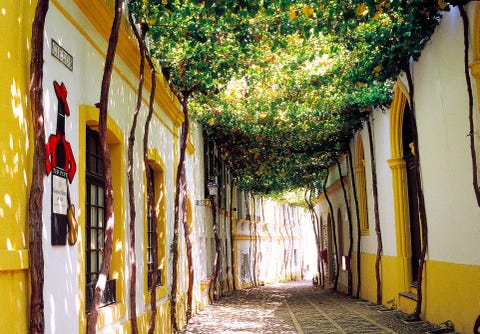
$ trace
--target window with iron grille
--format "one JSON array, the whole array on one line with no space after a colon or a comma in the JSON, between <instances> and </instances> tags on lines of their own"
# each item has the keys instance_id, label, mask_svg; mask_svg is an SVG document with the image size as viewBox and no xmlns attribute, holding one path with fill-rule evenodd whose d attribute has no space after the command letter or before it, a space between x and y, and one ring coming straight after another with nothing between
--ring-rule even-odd
<instances>
[{"instance_id":1,"label":"window with iron grille","mask_svg":"<svg viewBox=\"0 0 480 334\"><path fill-rule=\"evenodd\" d=\"M86 310L90 310L90 304L93 299L93 295L96 283L98 278L103 257L104 241L105 204L104 203L104 166L103 161L100 156L99 134L87 127L86 136L86 224L85 229L86 235L85 260L86 266L85 270L86 276ZM100 306L111 304L116 302L116 287L115 280L108 280L105 289Z\"/></svg>"},{"instance_id":2,"label":"window with iron grille","mask_svg":"<svg viewBox=\"0 0 480 334\"><path fill-rule=\"evenodd\" d=\"M151 289L151 286L154 269L153 258L153 241L154 235L152 210L149 204L147 202L147 283L148 289ZM152 185L153 193L152 195L154 199L156 198L155 185L155 174L153 169L149 165L148 169L148 173L150 173ZM161 270L157 268L156 282L156 286L161 285Z\"/></svg>"}]
</instances>

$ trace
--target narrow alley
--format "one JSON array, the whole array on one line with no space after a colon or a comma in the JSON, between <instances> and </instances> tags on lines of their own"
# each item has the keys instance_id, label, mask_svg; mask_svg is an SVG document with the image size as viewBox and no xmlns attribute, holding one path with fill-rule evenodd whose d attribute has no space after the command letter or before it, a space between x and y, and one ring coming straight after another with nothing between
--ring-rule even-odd
<instances>
[{"instance_id":1,"label":"narrow alley","mask_svg":"<svg viewBox=\"0 0 480 334\"><path fill-rule=\"evenodd\" d=\"M300 0L264 1L122 0L0 0L0 112L0 334L171 334L327 333L480 334L480 1L411 0L405 1ZM223 296L211 304L210 295ZM324 288L311 284L314 277Z\"/></svg>"},{"instance_id":2,"label":"narrow alley","mask_svg":"<svg viewBox=\"0 0 480 334\"><path fill-rule=\"evenodd\" d=\"M209 306L190 321L186 328L185 334L240 333L282 333L286 334L327 333L401 333L407 334L426 333L435 329L433 325L425 322L405 323L406 314L367 302L356 300L312 286L311 282L306 281L282 283L237 291L233 292L219 301Z\"/></svg>"}]
</instances>

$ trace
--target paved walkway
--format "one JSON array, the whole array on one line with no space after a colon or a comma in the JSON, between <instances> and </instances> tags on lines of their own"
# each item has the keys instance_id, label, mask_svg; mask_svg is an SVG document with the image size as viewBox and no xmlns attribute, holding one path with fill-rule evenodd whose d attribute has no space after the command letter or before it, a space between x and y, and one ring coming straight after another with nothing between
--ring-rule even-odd
<instances>
[{"instance_id":1,"label":"paved walkway","mask_svg":"<svg viewBox=\"0 0 480 334\"><path fill-rule=\"evenodd\" d=\"M184 333L200 334L227 333L245 334L256 333L270 334L345 333L395 333L408 334L425 333L434 328L431 324L423 322L408 324L401 321L407 316L399 311L387 310L383 307L369 303L363 302L317 288L312 286L311 282L303 281L271 285L232 292L191 319Z\"/></svg>"}]
</instances>

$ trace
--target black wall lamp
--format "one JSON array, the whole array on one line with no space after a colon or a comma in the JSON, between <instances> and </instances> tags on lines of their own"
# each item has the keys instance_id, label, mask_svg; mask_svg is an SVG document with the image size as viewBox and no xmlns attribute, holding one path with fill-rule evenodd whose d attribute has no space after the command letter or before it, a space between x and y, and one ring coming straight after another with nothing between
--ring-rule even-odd
<instances>
[{"instance_id":1,"label":"black wall lamp","mask_svg":"<svg viewBox=\"0 0 480 334\"><path fill-rule=\"evenodd\" d=\"M207 206L211 204L211 199L213 199L212 197L216 196L218 192L218 186L214 179L212 178L210 178L207 184L209 198L202 200L196 200L196 202L195 202L197 206Z\"/></svg>"},{"instance_id":2,"label":"black wall lamp","mask_svg":"<svg viewBox=\"0 0 480 334\"><path fill-rule=\"evenodd\" d=\"M208 183L207 185L208 191L210 196L216 196L218 192L218 186L214 179L210 178Z\"/></svg>"}]
</instances>

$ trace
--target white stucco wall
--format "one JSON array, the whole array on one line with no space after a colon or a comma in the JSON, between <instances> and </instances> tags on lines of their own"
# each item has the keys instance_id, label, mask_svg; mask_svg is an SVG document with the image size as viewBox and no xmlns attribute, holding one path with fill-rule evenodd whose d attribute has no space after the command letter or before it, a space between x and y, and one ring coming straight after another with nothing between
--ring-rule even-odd
<instances>
[{"instance_id":1,"label":"white stucco wall","mask_svg":"<svg viewBox=\"0 0 480 334\"><path fill-rule=\"evenodd\" d=\"M459 18L458 8L454 7L450 12L445 13L441 23L417 62L413 62L412 71L415 94L414 98L419 140L420 160L423 186L429 232L428 259L455 263L480 264L480 254L475 250L480 232L480 226L476 223L480 219L472 184L472 172L468 131L468 100L463 61L464 53L462 22ZM392 176L388 161L391 157L390 148L390 110L376 109L372 116L372 126L377 173L380 222L381 222L384 255L396 255L396 243L392 183ZM368 134L366 126L360 131L365 149L368 216L371 234L362 237L362 252L372 253L376 250L370 156ZM472 27L474 5L467 6ZM477 103L474 103L475 124L479 123ZM405 75L401 75L401 80L407 86Z\"/></svg>"},{"instance_id":2,"label":"white stucco wall","mask_svg":"<svg viewBox=\"0 0 480 334\"><path fill-rule=\"evenodd\" d=\"M195 149L192 155L187 155L188 159L188 169L191 174L193 183L189 189L189 193L191 197L192 221L192 235L191 235L194 266L194 296L200 300L201 296L200 283L207 278L206 258L207 252L205 242L205 210L209 210L209 207L196 205L196 200L203 200L205 196L204 189L204 152L202 132L200 126L192 123L190 131L190 140Z\"/></svg>"},{"instance_id":3,"label":"white stucco wall","mask_svg":"<svg viewBox=\"0 0 480 334\"><path fill-rule=\"evenodd\" d=\"M379 218L382 237L383 255L396 256L396 247L394 211L392 184L392 173L387 161L391 158L390 141L390 111L387 109L381 109L377 108L374 112L371 117L372 132L376 165L379 214ZM374 243L373 249L369 249L371 253L376 253L377 244L375 232L375 221L372 182L369 187L370 189L367 195L369 201L368 206L369 210L370 234L376 240L369 240ZM371 169L367 169L367 180L372 180ZM370 150L367 145L366 154L370 158ZM367 141L368 146L368 132L364 131ZM370 168L370 159L367 164Z\"/></svg>"},{"instance_id":4,"label":"white stucco wall","mask_svg":"<svg viewBox=\"0 0 480 334\"><path fill-rule=\"evenodd\" d=\"M416 116L419 131L419 143L421 170L428 224L429 259L448 262L480 265L480 252L478 252L478 242L480 235L480 211L476 203L472 183L472 170L470 152L468 117L468 102L467 89L463 63L464 49L462 23L457 7L453 7L449 13L445 13L441 23L430 42L424 50L418 63L413 63L413 70ZM467 7L472 23L474 5L469 5ZM475 123L478 129L478 111L475 106Z\"/></svg>"},{"instance_id":5,"label":"white stucco wall","mask_svg":"<svg viewBox=\"0 0 480 334\"><path fill-rule=\"evenodd\" d=\"M56 132L57 108L57 100L53 86L53 81L63 82L68 89L67 101L69 105L71 114L65 120L65 131L66 139L71 145L77 166L77 171L70 186L71 200L73 204L78 204L78 165L79 139L77 134L79 130L78 117L79 104L83 103L81 96L76 92L81 92L83 87L77 75L82 69L80 60L83 50L77 46L84 45L82 37L71 28L70 24L58 11L55 6L50 6L46 20L44 40L44 97L45 131L47 138ZM67 328L78 328L79 301L77 295L79 288L77 279L79 274L77 246L51 246L51 216L50 212L51 204L51 176L48 176L45 181L43 204L44 210L43 219L44 223L43 232L43 247L45 263L44 272L45 326L45 333L55 333ZM52 38L56 41L74 57L74 73L50 55Z\"/></svg>"},{"instance_id":6,"label":"white stucco wall","mask_svg":"<svg viewBox=\"0 0 480 334\"><path fill-rule=\"evenodd\" d=\"M366 194L368 215L369 233L361 236L361 253L368 253L372 254L376 253L377 245L377 241L375 233L375 219L374 212L373 191L372 184L371 161L370 146L368 133L366 123L363 128L360 132L362 139L364 151L365 167ZM355 159L354 161L354 168L355 166ZM374 147L375 150L375 144Z\"/></svg>"},{"instance_id":7,"label":"white stucco wall","mask_svg":"<svg viewBox=\"0 0 480 334\"><path fill-rule=\"evenodd\" d=\"M72 203L76 205L78 211L84 208L78 208L78 178L85 175L78 175L79 153L79 140L86 140L78 137L79 129L79 112L80 105L93 105L99 101L102 76L107 42L96 32L91 24L73 2L62 2L63 8L71 14L83 31L78 30L58 9L55 4L51 4L46 20L44 60L44 81L45 127L46 137L56 132L57 99L53 87L53 81L64 82L68 92L67 99L71 114L65 121L66 140L70 142L77 165L77 173L70 187ZM51 246L50 227L50 208L51 176L45 181L43 245L45 260L45 295L46 333L57 333L68 328L78 328L80 305L78 279L81 269L78 265L78 244L73 246ZM127 172L127 142L137 97L138 73L132 71L117 54L110 88L108 113L122 131L124 142L123 162ZM136 213L137 293L137 314L145 311L143 291L144 264L144 232L145 210L143 159L143 135L147 112L149 92L144 87L144 98L138 121L134 154L134 181L136 192L135 199ZM149 148L157 151L164 166L165 188L166 222L173 222L175 177L175 156L174 125L157 104L150 126ZM121 217L115 217L116 228L124 229L124 240L121 240L123 249L126 301L128 306L128 278L130 274L128 260L128 235L129 213L127 176L124 174L123 195L123 203L119 203L120 197L115 196L115 205L123 205L123 213ZM73 56L74 66L72 72L50 55L52 38ZM102 54L86 39L87 35L103 52ZM172 230L167 227L167 240L171 240Z\"/></svg>"}]
</instances>

